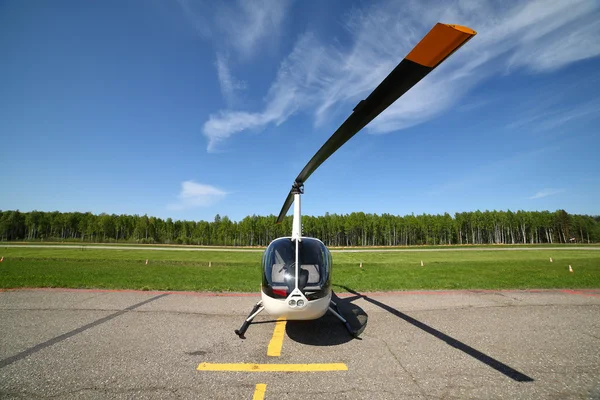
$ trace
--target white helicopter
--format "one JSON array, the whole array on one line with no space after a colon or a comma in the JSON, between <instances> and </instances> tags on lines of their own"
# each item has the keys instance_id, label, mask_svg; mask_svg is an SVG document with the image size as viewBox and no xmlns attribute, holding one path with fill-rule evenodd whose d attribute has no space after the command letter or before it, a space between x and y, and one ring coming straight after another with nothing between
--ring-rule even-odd
<instances>
[{"instance_id":1,"label":"white helicopter","mask_svg":"<svg viewBox=\"0 0 600 400\"><path fill-rule=\"evenodd\" d=\"M265 250L262 260L263 272L261 298L242 325L235 333L242 338L254 318L265 309L272 317L290 320L312 320L322 317L328 310L343 322L350 334L357 336L332 300L331 280L332 260L329 250L319 239L302 236L301 213L301 196L304 190L304 184L311 174L339 148L376 117L476 34L475 30L462 26L437 23L365 100L360 101L351 114L306 165L295 180L278 217L277 224L282 222L293 202L294 206L292 236L274 239Z\"/></svg>"}]
</instances>

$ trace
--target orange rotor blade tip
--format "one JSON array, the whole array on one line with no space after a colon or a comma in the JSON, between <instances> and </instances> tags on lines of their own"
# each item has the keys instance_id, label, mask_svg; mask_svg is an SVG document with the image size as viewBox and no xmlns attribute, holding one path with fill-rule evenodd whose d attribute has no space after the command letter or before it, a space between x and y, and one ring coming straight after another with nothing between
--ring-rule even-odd
<instances>
[{"instance_id":1,"label":"orange rotor blade tip","mask_svg":"<svg viewBox=\"0 0 600 400\"><path fill-rule=\"evenodd\" d=\"M442 24L455 29L461 32L468 34L472 36L476 35L477 33L476 31L468 27L460 25L450 24Z\"/></svg>"},{"instance_id":2,"label":"orange rotor blade tip","mask_svg":"<svg viewBox=\"0 0 600 400\"><path fill-rule=\"evenodd\" d=\"M470 28L459 25L437 23L413 49L406 57L408 60L427 67L434 68L442 62L474 36L477 32Z\"/></svg>"}]
</instances>

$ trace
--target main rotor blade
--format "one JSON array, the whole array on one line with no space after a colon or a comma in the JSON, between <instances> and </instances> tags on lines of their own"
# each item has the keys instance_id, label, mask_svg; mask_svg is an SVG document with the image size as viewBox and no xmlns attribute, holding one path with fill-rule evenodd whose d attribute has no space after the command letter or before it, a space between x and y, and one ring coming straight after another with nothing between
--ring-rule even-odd
<instances>
[{"instance_id":1,"label":"main rotor blade","mask_svg":"<svg viewBox=\"0 0 600 400\"><path fill-rule=\"evenodd\" d=\"M311 159L295 180L295 185L302 185L319 166L352 137L429 73L474 36L476 32L469 28L462 26L437 23L427 34L366 99L359 102L352 113ZM277 223L281 222L287 213L293 201L293 194L291 190L278 216Z\"/></svg>"},{"instance_id":2,"label":"main rotor blade","mask_svg":"<svg viewBox=\"0 0 600 400\"><path fill-rule=\"evenodd\" d=\"M291 189L286 199L278 217L276 224L278 224L282 222L286 215L294 200L294 195Z\"/></svg>"}]
</instances>

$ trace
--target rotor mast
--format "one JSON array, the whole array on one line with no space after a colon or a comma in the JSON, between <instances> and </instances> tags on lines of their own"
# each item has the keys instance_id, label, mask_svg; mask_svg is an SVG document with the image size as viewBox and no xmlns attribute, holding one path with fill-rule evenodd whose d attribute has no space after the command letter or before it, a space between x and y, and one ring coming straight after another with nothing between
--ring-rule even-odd
<instances>
[{"instance_id":1,"label":"rotor mast","mask_svg":"<svg viewBox=\"0 0 600 400\"><path fill-rule=\"evenodd\" d=\"M304 191L304 184L295 181L290 192L294 197L294 209L292 229L292 235L291 239L296 242L295 247L295 287L292 293L293 294L301 293L298 286L298 281L300 265L299 260L299 253L300 243L302 240L301 209L301 195Z\"/></svg>"},{"instance_id":2,"label":"rotor mast","mask_svg":"<svg viewBox=\"0 0 600 400\"><path fill-rule=\"evenodd\" d=\"M302 235L301 212L301 196L304 192L304 186L302 183L294 182L291 192L294 196L294 208L292 230L292 240L296 240L298 242L302 242Z\"/></svg>"}]
</instances>

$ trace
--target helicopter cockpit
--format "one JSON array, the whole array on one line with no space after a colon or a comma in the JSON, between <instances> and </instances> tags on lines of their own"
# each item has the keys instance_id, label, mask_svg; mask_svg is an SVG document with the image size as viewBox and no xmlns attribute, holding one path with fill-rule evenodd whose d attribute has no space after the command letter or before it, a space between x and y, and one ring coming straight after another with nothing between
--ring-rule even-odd
<instances>
[{"instance_id":1,"label":"helicopter cockpit","mask_svg":"<svg viewBox=\"0 0 600 400\"><path fill-rule=\"evenodd\" d=\"M263 290L267 295L277 298L285 298L295 289L296 263L296 242L288 238L280 238L273 241L267 248L263 257ZM325 245L318 239L303 237L299 244L299 254L298 287L309 300L323 297L328 294L330 285L331 254Z\"/></svg>"}]
</instances>

